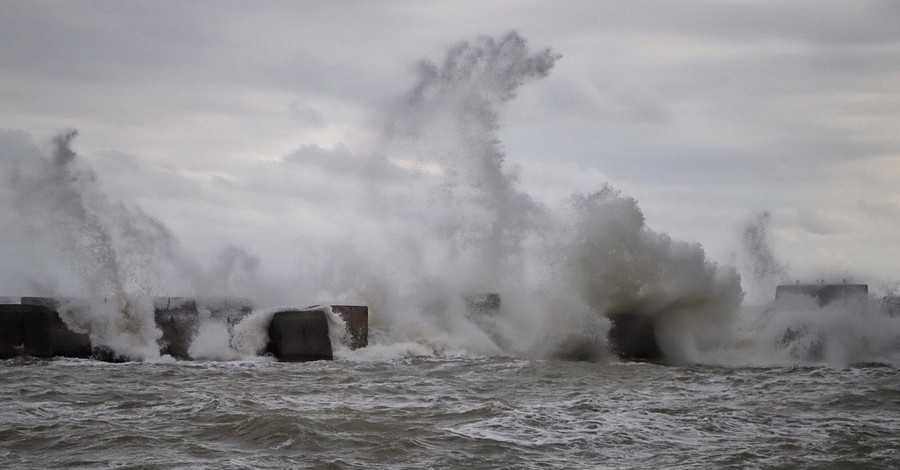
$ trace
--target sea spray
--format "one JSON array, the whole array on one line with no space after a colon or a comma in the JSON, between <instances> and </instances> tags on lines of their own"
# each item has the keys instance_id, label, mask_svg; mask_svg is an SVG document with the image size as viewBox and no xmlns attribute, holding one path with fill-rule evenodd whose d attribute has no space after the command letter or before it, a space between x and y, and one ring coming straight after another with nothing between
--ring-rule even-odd
<instances>
[{"instance_id":1,"label":"sea spray","mask_svg":"<svg viewBox=\"0 0 900 470\"><path fill-rule=\"evenodd\" d=\"M416 83L389 111L382 149L356 158L372 160L372 166L396 165L397 174L410 167L423 169L406 175L402 187L366 192L368 199L386 198L373 206L386 223L337 247L322 276L310 271L309 281L325 294L348 291L354 298L364 298L375 311L382 312L378 320L384 341L399 343L421 342L434 351L463 350L476 354L511 354L523 356L601 359L608 356L606 337L610 325L606 313L633 313L659 317L660 331L667 336L666 351L676 358L715 342L741 300L741 287L735 272L707 260L700 246L674 241L647 228L638 204L599 182L597 193L575 196L560 209L541 205L520 187L516 167L508 163L498 136L503 109L522 85L547 76L560 56L549 49L533 52L516 32L496 38L482 37L452 46L442 61L421 60ZM484 332L467 312L464 297L475 292L494 292L505 300L492 322L495 331ZM308 160L294 160L295 164L314 164Z\"/></svg>"},{"instance_id":2,"label":"sea spray","mask_svg":"<svg viewBox=\"0 0 900 470\"><path fill-rule=\"evenodd\" d=\"M108 349L118 357L136 360L158 360L161 333L154 320L155 310L151 297L177 294L207 297L240 291L242 287L252 283L258 260L247 250L234 245L226 246L210 269L206 270L182 249L179 243L164 224L135 207L115 202L104 192L92 168L79 158L71 145L77 134L73 129L53 138L52 151L44 153L16 134L0 133L0 177L3 181L0 213L16 223L3 224L4 250L11 262L2 272L3 288L21 293L48 297L82 299L60 312L62 320L74 331L89 334L93 345ZM203 321L203 336L209 340L215 325ZM228 343L228 334L214 341Z\"/></svg>"},{"instance_id":3,"label":"sea spray","mask_svg":"<svg viewBox=\"0 0 900 470\"><path fill-rule=\"evenodd\" d=\"M900 318L891 315L880 295L851 296L824 303L812 296L798 295L787 295L774 299L776 286L794 282L788 263L776 257L770 232L772 217L766 213L753 215L744 228L741 253L738 264L742 269L744 284L751 300L741 305L730 327L721 331L718 344L694 355L691 362L733 366L760 366L806 364L840 367L861 363L881 363L900 364ZM845 277L835 282L839 284L847 282Z\"/></svg>"},{"instance_id":4,"label":"sea spray","mask_svg":"<svg viewBox=\"0 0 900 470\"><path fill-rule=\"evenodd\" d=\"M311 298L361 299L373 310L370 352L339 352L338 357L474 354L600 360L611 357L606 338L611 326L606 314L638 314L654 319L658 343L670 361L710 363L736 361L812 360L776 345L792 319L807 321L829 341L821 357L840 362L889 354L896 322L870 309L857 316L820 315L822 308L781 310L738 308L743 294L736 270L709 261L700 245L678 241L649 228L636 201L597 181L597 189L554 206L538 202L523 189L498 137L504 108L522 86L547 76L561 56L549 49L533 51L519 34L484 37L455 44L441 61L422 60L414 86L387 112L382 143L370 152L296 152L283 158L293 166L318 165L325 177L339 177L350 168L373 169L360 193L370 221L346 220L346 229L308 246L293 244L299 253L284 253L285 259L298 259L296 273L265 285L266 268L250 249L238 244L226 248L208 271L186 254L164 224L134 207L113 203L98 188L92 171L77 158L70 145L74 134L61 134L51 159L10 134L0 134L5 149L2 159L4 201L0 211L22 222L2 229L11 242L0 249L7 253L20 249L28 255L10 256L21 273L2 272L5 288L45 295L74 294L109 300L84 319L67 320L125 352L147 357L160 332L152 326L153 309L132 299L141 295L206 294L244 290L256 300L273 302L270 292L299 292ZM277 309L257 310L235 326L227 349L223 337L229 327L202 313L192 349L200 359L250 358L265 352L268 324ZM768 218L762 217L748 224L744 243L753 268L747 276L761 299L782 274L768 240ZM488 322L473 317L464 300L471 293L494 293L504 300ZM841 322L847 318L860 318L859 328ZM343 158L326 166L316 158ZM864 327L866 321L879 326L880 333ZM858 341L876 346L853 349Z\"/></svg>"},{"instance_id":5,"label":"sea spray","mask_svg":"<svg viewBox=\"0 0 900 470\"><path fill-rule=\"evenodd\" d=\"M741 251L738 260L738 264L742 272L743 287L747 293L748 300L757 304L763 304L770 300L777 285L789 282L789 267L784 263L778 260L773 249L770 233L772 221L772 216L767 212L763 212L756 215L744 225L741 242Z\"/></svg>"},{"instance_id":6,"label":"sea spray","mask_svg":"<svg viewBox=\"0 0 900 470\"><path fill-rule=\"evenodd\" d=\"M70 131L54 137L52 154L49 159L39 155L4 155L2 166L10 197L9 202L25 235L34 234L34 246L28 246L30 252L48 251L56 261L52 267L54 274L64 274L52 283L60 288L43 294L57 294L61 292L79 292L87 300L61 316L74 331L88 332L93 345L109 348L117 355L132 359L156 359L160 356L156 342L162 335L154 323L152 303L135 295L141 276L128 276L117 244L121 246L136 242L135 237L144 234L133 227L141 222L142 216L129 213L132 223L118 234L110 217L122 216L123 212L96 190L94 174L87 168L76 166L76 155L70 144L78 132ZM32 272L22 272L23 277L36 274Z\"/></svg>"},{"instance_id":7,"label":"sea spray","mask_svg":"<svg viewBox=\"0 0 900 470\"><path fill-rule=\"evenodd\" d=\"M219 318L215 318L209 308L203 305L198 305L198 315L197 330L193 337L188 350L189 356L196 360L227 361L242 358L232 346L232 332L226 320Z\"/></svg>"}]
</instances>

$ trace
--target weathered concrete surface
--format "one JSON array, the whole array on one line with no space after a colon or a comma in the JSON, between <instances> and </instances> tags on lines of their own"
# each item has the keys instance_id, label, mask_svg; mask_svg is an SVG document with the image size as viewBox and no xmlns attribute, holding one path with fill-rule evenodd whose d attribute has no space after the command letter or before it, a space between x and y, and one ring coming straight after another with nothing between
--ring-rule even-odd
<instances>
[{"instance_id":1,"label":"weathered concrete surface","mask_svg":"<svg viewBox=\"0 0 900 470\"><path fill-rule=\"evenodd\" d=\"M201 318L201 310L208 313L210 319L223 322L228 326L230 332L232 327L252 312L252 305L249 300L237 298L200 298L176 297L157 297L153 299L155 320L162 333L162 337L160 341L160 352L184 360L194 359L189 354L190 346L199 329Z\"/></svg>"},{"instance_id":2,"label":"weathered concrete surface","mask_svg":"<svg viewBox=\"0 0 900 470\"><path fill-rule=\"evenodd\" d=\"M92 347L89 335L72 331L61 319L57 312L53 312L50 328L51 339L54 356L80 358L87 358L91 356Z\"/></svg>"},{"instance_id":3,"label":"weathered concrete surface","mask_svg":"<svg viewBox=\"0 0 900 470\"><path fill-rule=\"evenodd\" d=\"M331 305L332 311L340 316L345 321L347 330L350 337L350 348L354 350L368 346L368 307L363 305Z\"/></svg>"},{"instance_id":4,"label":"weathered concrete surface","mask_svg":"<svg viewBox=\"0 0 900 470\"><path fill-rule=\"evenodd\" d=\"M663 354L656 340L654 323L652 318L643 314L627 313L615 313L607 315L612 324L609 334L610 345L614 352L621 358L629 360L641 360L654 361L663 359Z\"/></svg>"},{"instance_id":5,"label":"weathered concrete surface","mask_svg":"<svg viewBox=\"0 0 900 470\"><path fill-rule=\"evenodd\" d=\"M72 331L61 318L58 312L60 304L60 299L45 297L26 297L20 297L20 305L44 308L52 313L48 321L44 326L49 335L54 356L81 358L87 358L91 356L91 344L89 335Z\"/></svg>"},{"instance_id":6,"label":"weathered concrete surface","mask_svg":"<svg viewBox=\"0 0 900 470\"><path fill-rule=\"evenodd\" d=\"M819 306L824 306L839 300L850 299L856 297L865 297L868 293L868 288L867 284L793 284L791 285L779 285L776 289L776 300L789 296L804 296L813 298L817 300Z\"/></svg>"},{"instance_id":7,"label":"weathered concrete surface","mask_svg":"<svg viewBox=\"0 0 900 470\"><path fill-rule=\"evenodd\" d=\"M191 358L188 352L192 339L197 331L199 323L198 313L196 302L191 299L179 297L163 297L154 299L154 318L157 326L163 334L159 341L160 353L170 355L178 359L187 360Z\"/></svg>"},{"instance_id":8,"label":"weathered concrete surface","mask_svg":"<svg viewBox=\"0 0 900 470\"><path fill-rule=\"evenodd\" d=\"M249 300L237 298L215 298L155 297L153 300L155 321L162 334L159 344L161 354L168 354L183 360L191 359L188 351L194 336L198 329L201 316L200 309L208 312L210 318L227 324L230 329L253 310ZM128 360L101 346L92 347L88 335L76 333L67 328L57 314L49 327L54 347L54 355L72 357L93 357L97 359L112 362L120 362ZM78 305L87 305L86 299L39 297L21 297L19 302L24 305L41 306L57 313L65 304Z\"/></svg>"},{"instance_id":9,"label":"weathered concrete surface","mask_svg":"<svg viewBox=\"0 0 900 470\"><path fill-rule=\"evenodd\" d=\"M8 305L0 305L0 359L6 359L26 355L34 357L45 358L53 357L53 345L51 331L51 326L55 312L42 306L22 305Z\"/></svg>"},{"instance_id":10,"label":"weathered concrete surface","mask_svg":"<svg viewBox=\"0 0 900 470\"><path fill-rule=\"evenodd\" d=\"M269 326L269 340L268 351L281 361L294 362L300 362L333 359L332 345L329 336L328 323L325 312L318 310L291 310L275 313Z\"/></svg>"}]
</instances>

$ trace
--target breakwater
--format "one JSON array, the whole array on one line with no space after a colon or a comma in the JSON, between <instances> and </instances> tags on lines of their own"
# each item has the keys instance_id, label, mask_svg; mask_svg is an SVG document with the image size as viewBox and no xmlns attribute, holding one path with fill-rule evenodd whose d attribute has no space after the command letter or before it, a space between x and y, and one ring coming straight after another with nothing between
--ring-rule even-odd
<instances>
[{"instance_id":1,"label":"breakwater","mask_svg":"<svg viewBox=\"0 0 900 470\"><path fill-rule=\"evenodd\" d=\"M117 299L52 298L48 297L0 297L0 359L24 356L43 358L56 357L91 358L119 363L137 358L101 333L115 321L119 322L115 327L124 330L142 327L141 310L132 306L141 302L148 306L146 315L152 315L150 336L161 354L181 360L195 360L192 347L205 325L215 325L230 346L237 328L254 313L253 304L246 299L232 298L199 299L182 297L157 297L120 305ZM302 361L332 359L333 341L342 341L342 347L355 349L368 345L368 307L363 305L318 305L312 307L271 311L264 316L267 320L248 327L257 326L265 339L265 346L261 352L271 354L282 361ZM335 339L332 328L339 328L343 334ZM98 311L107 313L109 318L96 319Z\"/></svg>"}]
</instances>

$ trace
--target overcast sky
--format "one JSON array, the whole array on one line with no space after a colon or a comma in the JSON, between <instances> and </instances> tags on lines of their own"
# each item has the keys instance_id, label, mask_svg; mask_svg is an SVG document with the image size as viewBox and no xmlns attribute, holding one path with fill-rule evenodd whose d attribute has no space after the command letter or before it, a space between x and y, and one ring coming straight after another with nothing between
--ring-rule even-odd
<instances>
[{"instance_id":1,"label":"overcast sky","mask_svg":"<svg viewBox=\"0 0 900 470\"><path fill-rule=\"evenodd\" d=\"M607 183L639 201L650 227L684 241L702 243L712 258L728 264L740 248L742 226L765 210L771 214L770 238L776 255L799 280L848 277L885 286L897 286L900 272L900 1L598 1L344 2L4 1L0 5L0 127L43 148L62 129L78 129L74 149L91 163L112 199L134 205L161 220L193 251L236 242L265 257L308 239L307 232L340 230L327 224L328 211L372 181L391 181L402 156L369 157L361 168L353 158L383 152L386 117L416 82L421 59L440 63L448 49L461 41L518 32L533 52L549 49L561 56L546 77L530 81L501 109L499 134L509 168L519 168L522 189L551 207L575 191L593 191Z\"/></svg>"}]
</instances>

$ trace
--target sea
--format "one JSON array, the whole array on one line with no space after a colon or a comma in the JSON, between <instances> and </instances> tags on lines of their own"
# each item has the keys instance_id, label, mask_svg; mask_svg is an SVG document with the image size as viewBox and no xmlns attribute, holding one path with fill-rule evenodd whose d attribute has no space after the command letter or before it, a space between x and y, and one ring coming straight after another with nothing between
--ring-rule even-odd
<instances>
[{"instance_id":1,"label":"sea","mask_svg":"<svg viewBox=\"0 0 900 470\"><path fill-rule=\"evenodd\" d=\"M131 362L118 364L72 359L41 360L24 358L0 361L0 467L14 469L78 468L115 469L407 468L900 468L900 375L895 365L861 364L842 367L815 365L764 367L679 366L609 360L595 363L464 355L375 358L360 355L333 361L281 363L266 359L222 362Z\"/></svg>"}]
</instances>

